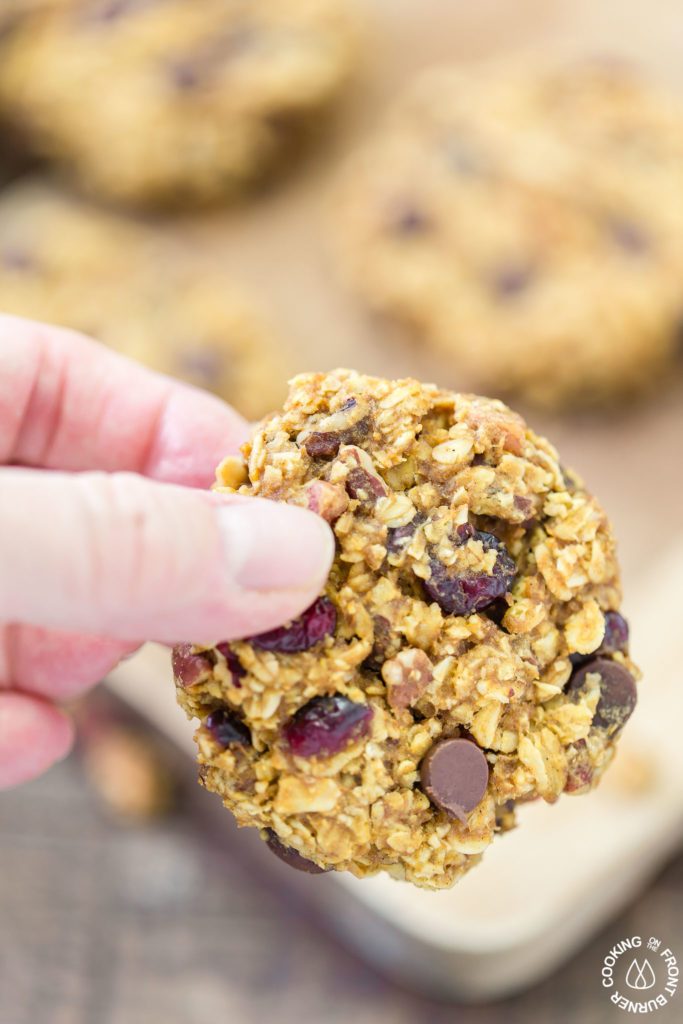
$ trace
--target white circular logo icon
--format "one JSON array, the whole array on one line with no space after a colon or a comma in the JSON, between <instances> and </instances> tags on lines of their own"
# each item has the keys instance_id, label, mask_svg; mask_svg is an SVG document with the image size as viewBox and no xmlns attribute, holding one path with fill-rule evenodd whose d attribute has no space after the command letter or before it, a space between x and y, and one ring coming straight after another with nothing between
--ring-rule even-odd
<instances>
[{"instance_id":1,"label":"white circular logo icon","mask_svg":"<svg viewBox=\"0 0 683 1024\"><path fill-rule=\"evenodd\" d=\"M668 1004L677 993L679 977L679 970L676 955L658 938L652 935L645 942L641 936L636 935L621 940L614 944L602 961L601 975L603 987L609 991L611 1002L620 1009L636 1014L654 1012Z\"/></svg>"}]
</instances>

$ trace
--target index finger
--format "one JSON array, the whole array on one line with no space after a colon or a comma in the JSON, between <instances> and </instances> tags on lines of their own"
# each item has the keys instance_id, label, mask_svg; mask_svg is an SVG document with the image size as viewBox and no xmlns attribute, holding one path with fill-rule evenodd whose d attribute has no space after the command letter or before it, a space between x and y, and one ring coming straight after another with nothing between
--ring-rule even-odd
<instances>
[{"instance_id":1,"label":"index finger","mask_svg":"<svg viewBox=\"0 0 683 1024\"><path fill-rule=\"evenodd\" d=\"M192 486L208 486L213 481L216 464L228 453L236 450L248 435L248 425L242 417L218 398L149 370L73 331L0 314L0 462L71 471L98 469L109 471L131 471L164 481Z\"/></svg>"}]
</instances>

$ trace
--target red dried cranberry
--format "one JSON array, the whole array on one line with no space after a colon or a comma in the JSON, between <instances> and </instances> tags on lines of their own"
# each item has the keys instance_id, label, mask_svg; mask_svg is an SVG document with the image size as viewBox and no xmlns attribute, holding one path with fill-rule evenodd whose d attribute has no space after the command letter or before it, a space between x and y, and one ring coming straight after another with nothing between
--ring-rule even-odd
<instances>
[{"instance_id":1,"label":"red dried cranberry","mask_svg":"<svg viewBox=\"0 0 683 1024\"><path fill-rule=\"evenodd\" d=\"M329 597L321 596L300 616L287 625L248 638L255 648L283 653L291 653L307 650L326 636L334 632L336 625L336 609Z\"/></svg>"},{"instance_id":2,"label":"red dried cranberry","mask_svg":"<svg viewBox=\"0 0 683 1024\"><path fill-rule=\"evenodd\" d=\"M346 490L349 496L367 505L374 505L377 500L386 496L388 492L386 487L380 479L359 466L350 471L346 480Z\"/></svg>"},{"instance_id":3,"label":"red dried cranberry","mask_svg":"<svg viewBox=\"0 0 683 1024\"><path fill-rule=\"evenodd\" d=\"M426 516L422 513L418 511L410 522L405 526L387 529L387 541L386 545L388 553L392 554L396 554L402 551L410 542L418 529L426 520Z\"/></svg>"},{"instance_id":4,"label":"red dried cranberry","mask_svg":"<svg viewBox=\"0 0 683 1024\"><path fill-rule=\"evenodd\" d=\"M239 680L247 674L246 671L240 662L237 656L232 650L228 642L224 642L217 645L216 649L225 657L228 669L231 672L233 685L238 688L242 688Z\"/></svg>"},{"instance_id":5,"label":"red dried cranberry","mask_svg":"<svg viewBox=\"0 0 683 1024\"><path fill-rule=\"evenodd\" d=\"M436 559L430 559L431 577L423 583L426 592L447 614L458 615L468 615L475 611L485 608L506 594L509 590L516 572L516 567L503 542L493 535L482 531L473 530L469 523L458 528L460 543L466 542L472 537L481 543L484 551L495 549L497 553L492 575L471 572L466 575L454 575L450 569Z\"/></svg>"},{"instance_id":6,"label":"red dried cranberry","mask_svg":"<svg viewBox=\"0 0 683 1024\"><path fill-rule=\"evenodd\" d=\"M292 754L303 757L324 756L331 756L341 751L353 741L368 733L373 712L369 705L355 703L343 695L337 694L330 697L316 697L300 708L283 728L283 737Z\"/></svg>"},{"instance_id":7,"label":"red dried cranberry","mask_svg":"<svg viewBox=\"0 0 683 1024\"><path fill-rule=\"evenodd\" d=\"M227 747L233 744L243 745L251 745L251 735L248 729L240 719L230 712L224 709L217 709L209 714L203 723L214 740L222 746Z\"/></svg>"},{"instance_id":8,"label":"red dried cranberry","mask_svg":"<svg viewBox=\"0 0 683 1024\"><path fill-rule=\"evenodd\" d=\"M620 613L612 611L605 613L605 634L602 642L596 653L605 654L612 654L618 652L626 652L628 649L629 637L629 627L627 621Z\"/></svg>"},{"instance_id":9,"label":"red dried cranberry","mask_svg":"<svg viewBox=\"0 0 683 1024\"><path fill-rule=\"evenodd\" d=\"M304 447L308 455L313 458L329 458L337 455L342 441L341 433L330 432L326 433L322 432L312 432L304 442Z\"/></svg>"},{"instance_id":10,"label":"red dried cranberry","mask_svg":"<svg viewBox=\"0 0 683 1024\"><path fill-rule=\"evenodd\" d=\"M315 458L330 458L337 455L341 445L355 443L367 436L371 425L369 416L364 416L356 422L341 430L335 431L312 431L303 442L303 446L310 457ZM351 405L348 399L340 412L352 408L356 405L355 399Z\"/></svg>"},{"instance_id":11,"label":"red dried cranberry","mask_svg":"<svg viewBox=\"0 0 683 1024\"><path fill-rule=\"evenodd\" d=\"M173 649L172 658L172 669L176 681L186 688L195 684L203 674L212 669L212 661L204 654L192 654L192 644L184 643L178 645Z\"/></svg>"}]
</instances>

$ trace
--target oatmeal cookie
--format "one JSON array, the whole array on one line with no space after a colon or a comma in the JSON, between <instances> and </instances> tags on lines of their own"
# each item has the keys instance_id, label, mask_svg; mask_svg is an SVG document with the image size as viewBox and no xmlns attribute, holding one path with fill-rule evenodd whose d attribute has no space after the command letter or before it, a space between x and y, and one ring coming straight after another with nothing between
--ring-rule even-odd
<instances>
[{"instance_id":1,"label":"oatmeal cookie","mask_svg":"<svg viewBox=\"0 0 683 1024\"><path fill-rule=\"evenodd\" d=\"M628 627L620 612L619 573L608 516L575 475L561 466L554 448L500 401L449 392L411 379L388 381L344 370L296 377L283 412L263 420L243 450L243 458L228 457L217 470L217 489L305 506L324 517L334 529L338 549L325 591L300 618L267 633L213 647L182 645L173 652L178 702L201 721L196 734L202 785L220 795L241 825L257 826L277 856L304 870L347 870L360 877L382 870L425 888L448 887L479 860L496 833L513 827L517 803L591 790L613 757L616 739L635 706L637 671L628 656Z\"/></svg>"},{"instance_id":2,"label":"oatmeal cookie","mask_svg":"<svg viewBox=\"0 0 683 1024\"><path fill-rule=\"evenodd\" d=\"M377 138L349 164L336 196L340 256L345 275L373 307L402 322L453 360L478 388L503 394L515 392L548 407L618 401L654 382L674 356L683 318L680 278L683 271L683 108L621 64L597 61L552 69L511 67L432 72L421 78Z\"/></svg>"},{"instance_id":3,"label":"oatmeal cookie","mask_svg":"<svg viewBox=\"0 0 683 1024\"><path fill-rule=\"evenodd\" d=\"M286 345L277 342L268 324L243 295L211 267L180 252L167 240L126 219L100 211L33 182L13 187L0 198L0 307L4 312L62 325L81 331L157 370L218 393L248 417L257 417L280 405L286 392L285 382L289 369Z\"/></svg>"},{"instance_id":4,"label":"oatmeal cookie","mask_svg":"<svg viewBox=\"0 0 683 1024\"><path fill-rule=\"evenodd\" d=\"M68 167L88 189L113 199L142 204L167 205L212 201L259 176L299 139L311 120L340 90L355 57L355 19L344 0L49 0L23 19L5 41L0 69L0 101L11 115L32 134L36 150Z\"/></svg>"}]
</instances>

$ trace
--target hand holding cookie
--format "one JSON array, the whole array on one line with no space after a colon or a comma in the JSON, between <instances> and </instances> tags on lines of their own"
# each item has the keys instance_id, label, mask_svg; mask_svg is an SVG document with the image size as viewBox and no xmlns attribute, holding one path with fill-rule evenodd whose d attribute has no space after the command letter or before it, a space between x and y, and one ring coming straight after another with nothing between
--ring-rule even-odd
<instances>
[{"instance_id":1,"label":"hand holding cookie","mask_svg":"<svg viewBox=\"0 0 683 1024\"><path fill-rule=\"evenodd\" d=\"M206 493L220 454L235 449L247 437L247 423L219 399L149 371L73 332L0 316L0 466L0 683L0 788L31 778L68 752L72 736L71 724L54 703L73 696L99 680L124 656L149 638L169 643L200 636L208 642L275 627L305 609L321 590L332 560L332 539L328 526L311 512L262 500Z\"/></svg>"}]
</instances>

